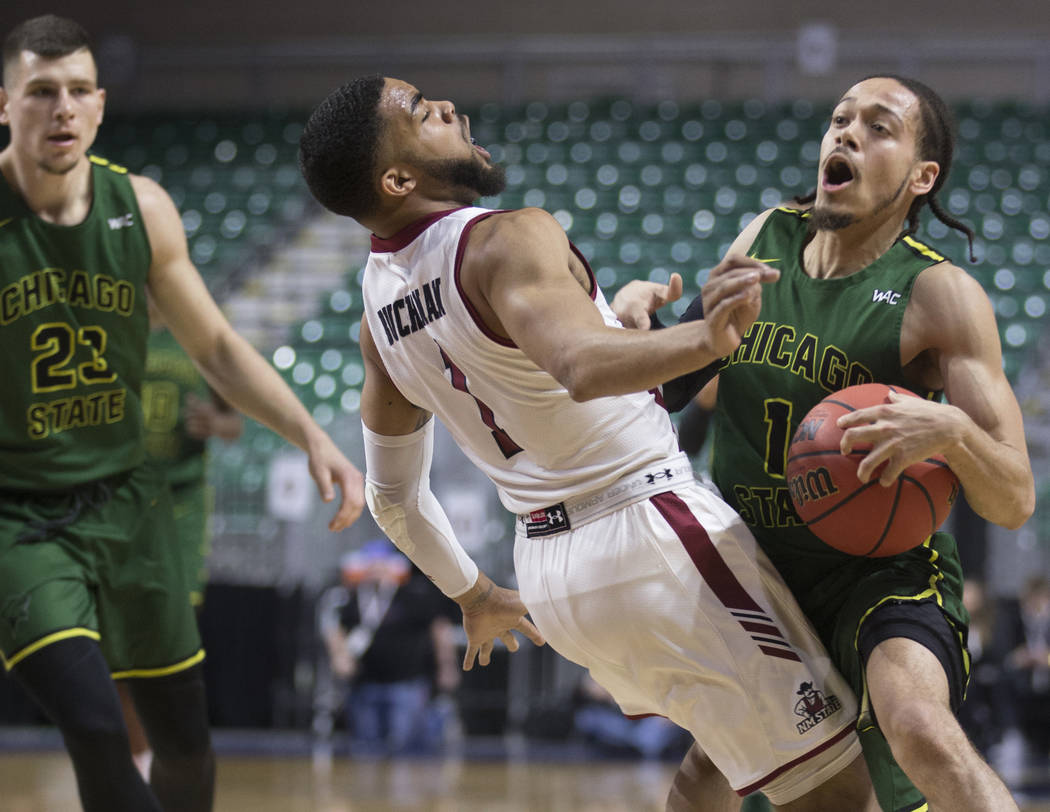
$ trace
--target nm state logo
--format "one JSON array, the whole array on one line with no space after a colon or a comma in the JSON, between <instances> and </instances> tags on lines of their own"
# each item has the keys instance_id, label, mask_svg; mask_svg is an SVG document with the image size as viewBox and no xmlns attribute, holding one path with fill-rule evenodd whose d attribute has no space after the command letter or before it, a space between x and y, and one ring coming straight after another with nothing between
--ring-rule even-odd
<instances>
[{"instance_id":1,"label":"nm state logo","mask_svg":"<svg viewBox=\"0 0 1050 812\"><path fill-rule=\"evenodd\" d=\"M820 690L816 689L811 682L803 682L796 693L801 697L794 706L794 713L803 718L796 726L797 730L800 735L805 733L821 722L838 712L842 707L841 703L836 696L823 694Z\"/></svg>"}]
</instances>

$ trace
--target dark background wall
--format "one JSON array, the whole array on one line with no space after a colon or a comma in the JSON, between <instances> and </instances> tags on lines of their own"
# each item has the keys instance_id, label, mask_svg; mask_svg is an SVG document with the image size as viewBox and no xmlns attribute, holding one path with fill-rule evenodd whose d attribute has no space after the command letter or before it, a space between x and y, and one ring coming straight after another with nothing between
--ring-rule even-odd
<instances>
[{"instance_id":1,"label":"dark background wall","mask_svg":"<svg viewBox=\"0 0 1050 812\"><path fill-rule=\"evenodd\" d=\"M333 87L356 73L378 71L424 84L429 95L454 97L462 103L575 98L604 93L646 98L746 97L827 99L842 91L844 82L876 70L893 70L923 76L949 97L1004 96L1044 101L1050 98L1050 14L1042 0L1004 0L998 3L892 0L864 6L818 0L773 1L615 0L584 2L537 0L527 3L434 3L427 0L392 0L380 3L311 0L290 3L138 2L107 0L87 4L58 0L48 5L10 0L0 6L0 29L7 31L16 21L47 10L75 17L97 36L105 81L117 109L309 107ZM805 68L800 56L815 56L819 64Z\"/></svg>"}]
</instances>

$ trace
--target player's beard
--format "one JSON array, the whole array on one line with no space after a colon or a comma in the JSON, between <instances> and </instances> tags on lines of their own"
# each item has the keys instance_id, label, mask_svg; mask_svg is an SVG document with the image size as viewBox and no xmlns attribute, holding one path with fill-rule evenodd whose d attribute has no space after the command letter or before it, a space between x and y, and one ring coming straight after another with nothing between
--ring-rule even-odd
<instances>
[{"instance_id":1,"label":"player's beard","mask_svg":"<svg viewBox=\"0 0 1050 812\"><path fill-rule=\"evenodd\" d=\"M475 158L462 158L427 161L424 169L434 179L453 187L453 198L466 205L481 197L500 194L506 187L505 168L499 165L487 164Z\"/></svg>"},{"instance_id":2,"label":"player's beard","mask_svg":"<svg viewBox=\"0 0 1050 812\"><path fill-rule=\"evenodd\" d=\"M826 206L815 206L811 212L810 227L811 231L835 231L843 229L858 221L858 217L851 212L835 211ZM875 206L870 216L874 217L883 211L895 202L903 192L909 180L909 176L907 173L893 194L888 195Z\"/></svg>"}]
</instances>

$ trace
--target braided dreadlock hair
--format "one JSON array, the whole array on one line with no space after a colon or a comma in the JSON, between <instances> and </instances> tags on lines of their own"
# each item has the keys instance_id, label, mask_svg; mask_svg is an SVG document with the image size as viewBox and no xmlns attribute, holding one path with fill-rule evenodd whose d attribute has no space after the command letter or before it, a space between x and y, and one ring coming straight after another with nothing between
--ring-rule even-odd
<instances>
[{"instance_id":1,"label":"braided dreadlock hair","mask_svg":"<svg viewBox=\"0 0 1050 812\"><path fill-rule=\"evenodd\" d=\"M910 91L920 102L922 126L917 145L918 156L922 160L938 162L940 171L930 191L914 199L907 215L907 225L903 234L914 234L919 227L921 209L927 204L937 219L946 225L965 234L967 238L971 263L976 261L973 248L974 232L968 226L945 211L937 196L947 179L950 172L955 146L955 129L954 118L944 101L932 88L917 80L893 74L874 74L861 80L882 78L894 80ZM800 204L812 203L816 197L816 190L806 195L795 199Z\"/></svg>"}]
</instances>

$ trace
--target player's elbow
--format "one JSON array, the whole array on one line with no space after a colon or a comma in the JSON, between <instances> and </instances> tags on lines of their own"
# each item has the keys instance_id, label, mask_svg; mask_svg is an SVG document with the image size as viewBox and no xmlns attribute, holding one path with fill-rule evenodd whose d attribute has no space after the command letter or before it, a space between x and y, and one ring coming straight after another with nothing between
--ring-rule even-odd
<instances>
[{"instance_id":1,"label":"player's elbow","mask_svg":"<svg viewBox=\"0 0 1050 812\"><path fill-rule=\"evenodd\" d=\"M1034 487L1024 489L1009 515L1006 522L1001 523L1003 527L1009 530L1017 530L1022 526L1031 518L1035 511L1035 494Z\"/></svg>"},{"instance_id":2,"label":"player's elbow","mask_svg":"<svg viewBox=\"0 0 1050 812\"><path fill-rule=\"evenodd\" d=\"M572 400L576 402L584 402L609 394L603 388L600 376L594 374L594 370L588 368L584 363L566 368L554 376L565 388Z\"/></svg>"},{"instance_id":3,"label":"player's elbow","mask_svg":"<svg viewBox=\"0 0 1050 812\"><path fill-rule=\"evenodd\" d=\"M990 503L985 510L977 510L987 521L1009 530L1016 530L1023 526L1034 514L1036 501L1034 483L1030 478L1027 484L1019 484L1009 490L1009 498L997 500L994 504L994 511Z\"/></svg>"}]
</instances>

